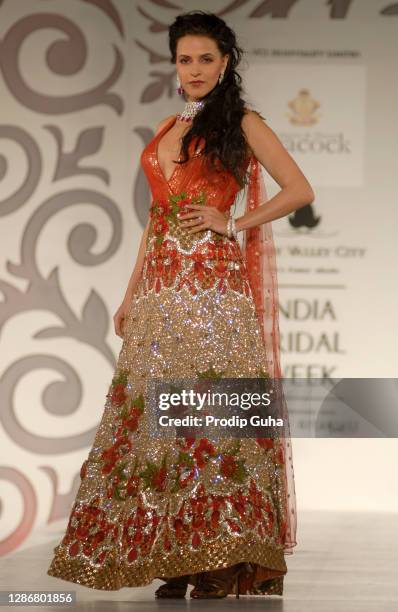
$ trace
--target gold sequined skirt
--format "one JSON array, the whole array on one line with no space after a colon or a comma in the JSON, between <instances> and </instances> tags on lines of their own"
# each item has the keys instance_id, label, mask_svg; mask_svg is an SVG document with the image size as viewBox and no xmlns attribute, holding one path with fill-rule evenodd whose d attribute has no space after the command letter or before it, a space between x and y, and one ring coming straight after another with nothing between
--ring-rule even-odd
<instances>
[{"instance_id":1,"label":"gold sequined skirt","mask_svg":"<svg viewBox=\"0 0 398 612\"><path fill-rule=\"evenodd\" d=\"M105 408L90 453L81 468L81 483L72 508L64 537L54 550L54 555L47 573L51 576L97 589L110 590L150 584L154 578L165 578L189 574L191 584L196 584L197 573L241 564L240 589L243 594L282 594L286 567L280 529L286 518L283 513L283 467L278 440L264 445L251 438L213 440L154 437L146 409L146 383L152 377L190 377L203 373L228 377L256 377L267 370L267 357L261 337L252 297L227 285L221 293L216 285L193 293L188 284L177 289L175 285L148 288L149 274L144 273L131 304L125 324L123 343L106 400Z\"/></svg>"}]
</instances>

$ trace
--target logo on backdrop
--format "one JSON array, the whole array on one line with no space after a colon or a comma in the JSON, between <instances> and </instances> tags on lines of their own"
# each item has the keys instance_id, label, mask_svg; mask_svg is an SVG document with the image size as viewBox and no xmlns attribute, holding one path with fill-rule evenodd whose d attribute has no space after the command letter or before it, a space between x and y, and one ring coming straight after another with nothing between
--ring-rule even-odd
<instances>
[{"instance_id":1,"label":"logo on backdrop","mask_svg":"<svg viewBox=\"0 0 398 612\"><path fill-rule=\"evenodd\" d=\"M288 102L288 107L292 110L286 114L291 124L297 126L311 126L319 123L319 115L316 111L322 106L319 101L313 97L309 89L303 88L298 93L295 98ZM297 210L290 216L288 217L288 221L291 227L295 229L305 228L312 231L319 224L321 217L315 216L312 204L308 205Z\"/></svg>"},{"instance_id":2,"label":"logo on backdrop","mask_svg":"<svg viewBox=\"0 0 398 612\"><path fill-rule=\"evenodd\" d=\"M289 108L294 112L286 114L287 115L291 124L303 126L312 125L318 123L319 119L318 115L316 114L316 110L320 107L320 103L313 97L308 89L301 89L296 97L288 103Z\"/></svg>"}]
</instances>

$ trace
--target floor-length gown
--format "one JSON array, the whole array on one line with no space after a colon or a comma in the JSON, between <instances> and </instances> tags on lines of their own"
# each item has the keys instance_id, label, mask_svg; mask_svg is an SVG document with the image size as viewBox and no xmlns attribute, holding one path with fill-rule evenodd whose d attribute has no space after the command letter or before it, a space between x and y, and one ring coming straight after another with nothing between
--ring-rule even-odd
<instances>
[{"instance_id":1,"label":"floor-length gown","mask_svg":"<svg viewBox=\"0 0 398 612\"><path fill-rule=\"evenodd\" d=\"M286 482L283 476L283 454L277 440L249 438L221 439L175 437L166 439L152 436L146 408L146 382L152 378L187 378L201 375L255 378L267 374L267 357L254 304L246 263L238 241L210 230L189 234L178 223L176 215L190 201L228 211L240 189L232 174L226 171L212 174L203 167L204 158L196 142L190 145L191 158L188 163L176 166L169 180L163 175L157 154L159 140L176 120L174 116L147 145L141 154L141 162L152 192L151 223L147 239L143 270L126 318L122 346L93 445L80 471L81 481L64 537L56 548L47 574L92 588L108 590L147 585L155 579L190 574L190 584L196 585L197 573L243 564L240 576L240 592L244 594L283 594L283 577L287 571L284 555L284 539L286 532Z\"/></svg>"}]
</instances>

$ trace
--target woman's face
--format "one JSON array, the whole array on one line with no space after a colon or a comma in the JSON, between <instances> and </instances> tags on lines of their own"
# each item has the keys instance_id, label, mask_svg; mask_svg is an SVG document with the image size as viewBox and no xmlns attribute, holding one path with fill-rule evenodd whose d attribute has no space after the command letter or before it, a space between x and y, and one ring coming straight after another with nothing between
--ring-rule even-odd
<instances>
[{"instance_id":1,"label":"woman's face","mask_svg":"<svg viewBox=\"0 0 398 612\"><path fill-rule=\"evenodd\" d=\"M205 96L217 85L220 73L225 71L228 60L228 53L223 58L220 52L215 41L207 36L190 34L184 36L177 41L176 56L176 67L179 78L186 95L187 101L199 100ZM196 84L192 81L201 81L201 83Z\"/></svg>"}]
</instances>

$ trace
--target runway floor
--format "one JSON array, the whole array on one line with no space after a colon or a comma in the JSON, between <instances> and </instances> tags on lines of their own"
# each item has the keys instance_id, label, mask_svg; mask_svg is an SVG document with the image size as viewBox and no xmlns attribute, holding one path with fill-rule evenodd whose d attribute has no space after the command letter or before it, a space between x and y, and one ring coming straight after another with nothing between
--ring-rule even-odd
<instances>
[{"instance_id":1,"label":"runway floor","mask_svg":"<svg viewBox=\"0 0 398 612\"><path fill-rule=\"evenodd\" d=\"M163 582L159 580L144 588L127 588L110 592L95 590L48 576L46 572L52 556L52 549L62 537L63 529L55 540L48 543L35 546L0 559L0 590L75 591L77 603L73 605L37 607L15 606L18 610L44 610L115 611L146 612L206 608L207 612L214 608L218 611L243 609L285 612L398 612L398 514L375 514L312 512L300 512L297 538L298 544L293 555L286 556L288 571L285 580L283 596L241 596L238 600L233 596L220 600L191 600L189 594L190 586L185 600L155 600L154 591Z\"/></svg>"}]
</instances>

